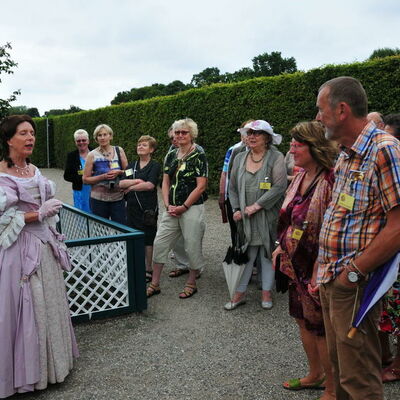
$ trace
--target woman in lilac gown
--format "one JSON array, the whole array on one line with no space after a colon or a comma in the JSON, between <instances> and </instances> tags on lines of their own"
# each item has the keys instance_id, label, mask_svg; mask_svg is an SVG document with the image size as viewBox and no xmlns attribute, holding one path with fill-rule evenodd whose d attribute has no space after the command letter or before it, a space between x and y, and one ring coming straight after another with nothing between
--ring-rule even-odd
<instances>
[{"instance_id":1,"label":"woman in lilac gown","mask_svg":"<svg viewBox=\"0 0 400 400\"><path fill-rule=\"evenodd\" d=\"M2 146L2 159L0 163L0 367L0 398L5 398L14 394L47 388L48 383L63 382L73 366L73 359L78 353L70 317L62 271L71 269L65 246L55 228L57 214L63 203L54 198L54 184L42 176L40 172L29 160L35 144L35 124L31 117L24 115L6 117L0 124L0 131Z\"/></svg>"}]
</instances>

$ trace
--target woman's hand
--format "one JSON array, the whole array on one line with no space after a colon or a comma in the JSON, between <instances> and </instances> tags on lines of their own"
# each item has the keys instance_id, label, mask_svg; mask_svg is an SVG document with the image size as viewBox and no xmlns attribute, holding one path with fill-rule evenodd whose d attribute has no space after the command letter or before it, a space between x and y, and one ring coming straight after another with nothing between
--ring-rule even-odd
<instances>
[{"instance_id":1,"label":"woman's hand","mask_svg":"<svg viewBox=\"0 0 400 400\"><path fill-rule=\"evenodd\" d=\"M123 173L123 171L118 169L114 170L110 170L106 173L104 175L106 180L110 180L114 179L122 173Z\"/></svg>"},{"instance_id":2,"label":"woman's hand","mask_svg":"<svg viewBox=\"0 0 400 400\"><path fill-rule=\"evenodd\" d=\"M307 288L308 292L315 300L319 302L320 301L319 290L319 285L317 285L311 281L311 283L308 283Z\"/></svg>"},{"instance_id":3,"label":"woman's hand","mask_svg":"<svg viewBox=\"0 0 400 400\"><path fill-rule=\"evenodd\" d=\"M241 219L242 221L242 215L241 211L236 211L233 215L233 220L236 222L240 221Z\"/></svg>"},{"instance_id":4,"label":"woman's hand","mask_svg":"<svg viewBox=\"0 0 400 400\"><path fill-rule=\"evenodd\" d=\"M245 208L244 214L247 216L250 216L254 214L259 211L262 207L259 204L255 203L254 204L246 207Z\"/></svg>"},{"instance_id":5,"label":"woman's hand","mask_svg":"<svg viewBox=\"0 0 400 400\"><path fill-rule=\"evenodd\" d=\"M273 251L272 256L272 266L273 270L276 270L277 264L277 260L278 256L284 252L281 247L280 245Z\"/></svg>"},{"instance_id":6,"label":"woman's hand","mask_svg":"<svg viewBox=\"0 0 400 400\"><path fill-rule=\"evenodd\" d=\"M186 210L186 209L183 205L181 206L177 206L169 205L167 209L167 211L171 216L176 217L180 217Z\"/></svg>"}]
</instances>

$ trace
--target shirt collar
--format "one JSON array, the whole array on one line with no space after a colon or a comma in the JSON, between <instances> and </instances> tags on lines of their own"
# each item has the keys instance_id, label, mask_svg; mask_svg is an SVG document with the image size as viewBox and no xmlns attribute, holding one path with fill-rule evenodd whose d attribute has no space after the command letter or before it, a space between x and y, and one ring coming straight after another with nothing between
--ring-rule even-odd
<instances>
[{"instance_id":1,"label":"shirt collar","mask_svg":"<svg viewBox=\"0 0 400 400\"><path fill-rule=\"evenodd\" d=\"M350 150L360 155L361 157L367 151L370 145L373 135L376 133L377 129L375 123L372 121L365 126L361 132L352 146Z\"/></svg>"}]
</instances>

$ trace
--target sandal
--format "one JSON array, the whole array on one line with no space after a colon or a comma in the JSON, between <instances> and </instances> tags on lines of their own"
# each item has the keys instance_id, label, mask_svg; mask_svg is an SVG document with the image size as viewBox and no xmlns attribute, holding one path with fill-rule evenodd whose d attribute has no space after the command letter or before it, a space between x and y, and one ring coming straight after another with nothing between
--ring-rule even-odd
<instances>
[{"instance_id":1,"label":"sandal","mask_svg":"<svg viewBox=\"0 0 400 400\"><path fill-rule=\"evenodd\" d=\"M146 271L146 283L147 283L151 282L152 278L152 271Z\"/></svg>"},{"instance_id":2,"label":"sandal","mask_svg":"<svg viewBox=\"0 0 400 400\"><path fill-rule=\"evenodd\" d=\"M190 284L187 283L183 289L183 291L179 294L179 298L182 299L186 299L191 297L197 292L197 288L196 285Z\"/></svg>"},{"instance_id":3,"label":"sandal","mask_svg":"<svg viewBox=\"0 0 400 400\"><path fill-rule=\"evenodd\" d=\"M382 374L382 382L385 383L399 381L400 379L400 369L396 368L386 367L388 368L383 369ZM389 379L388 377L389 375Z\"/></svg>"},{"instance_id":4,"label":"sandal","mask_svg":"<svg viewBox=\"0 0 400 400\"><path fill-rule=\"evenodd\" d=\"M161 291L159 285L157 285L157 286L151 283L150 283L148 287L147 288L146 292L147 298L149 298L155 295L157 295L161 293Z\"/></svg>"},{"instance_id":5,"label":"sandal","mask_svg":"<svg viewBox=\"0 0 400 400\"><path fill-rule=\"evenodd\" d=\"M171 278L175 278L185 274L189 273L189 271L190 270L186 269L175 268L169 272L169 277Z\"/></svg>"},{"instance_id":6,"label":"sandal","mask_svg":"<svg viewBox=\"0 0 400 400\"><path fill-rule=\"evenodd\" d=\"M314 389L312 390L321 389L325 389L325 387L323 384L325 380L325 376L319 380L318 380L313 383L307 384L302 384L300 378L295 378L290 380L283 383L283 388L284 388L288 390L293 390Z\"/></svg>"}]
</instances>

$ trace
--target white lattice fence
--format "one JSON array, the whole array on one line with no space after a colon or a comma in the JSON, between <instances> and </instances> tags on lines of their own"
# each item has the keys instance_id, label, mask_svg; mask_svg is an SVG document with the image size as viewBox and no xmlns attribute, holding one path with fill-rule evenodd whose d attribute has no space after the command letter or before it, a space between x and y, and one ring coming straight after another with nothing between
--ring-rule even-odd
<instances>
[{"instance_id":1,"label":"white lattice fence","mask_svg":"<svg viewBox=\"0 0 400 400\"><path fill-rule=\"evenodd\" d=\"M133 293L138 290L143 292L145 287L144 278L144 265L143 234L122 225L113 223L83 212L72 207L64 205L60 213L60 230L67 238L66 242L72 266L72 270L66 274L65 278L72 317L86 317L84 319L141 310L146 308L147 302L143 302L144 293ZM143 282L140 281L143 274ZM138 300L142 304L138 306Z\"/></svg>"}]
</instances>

